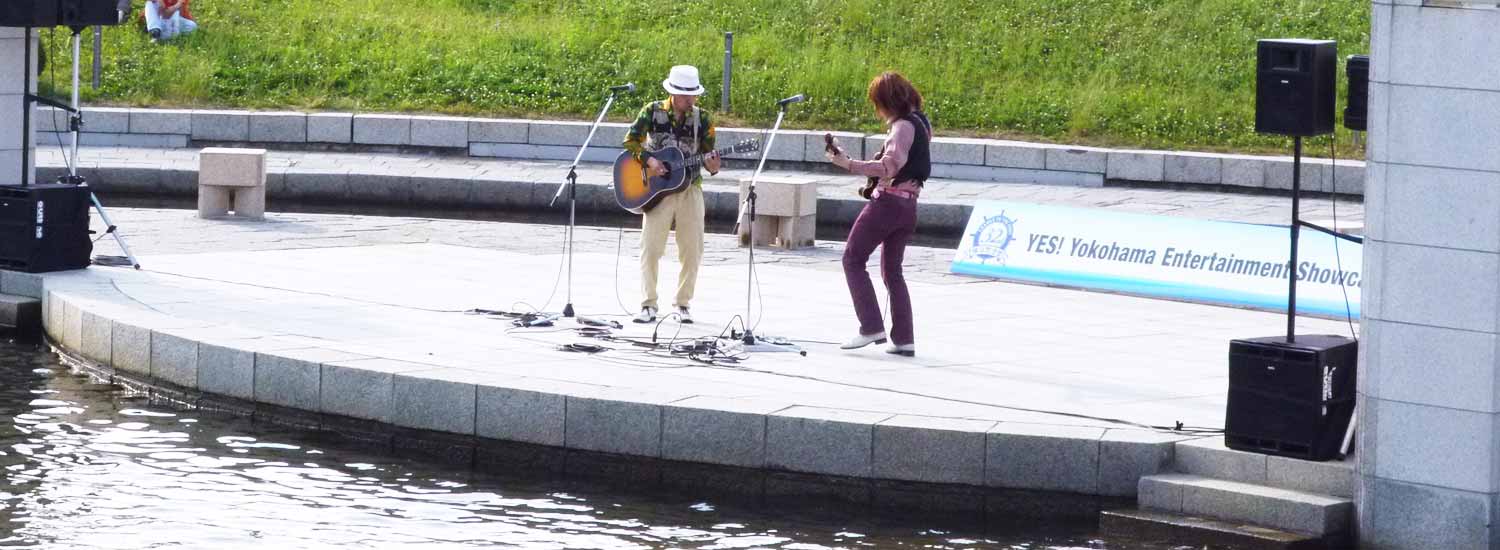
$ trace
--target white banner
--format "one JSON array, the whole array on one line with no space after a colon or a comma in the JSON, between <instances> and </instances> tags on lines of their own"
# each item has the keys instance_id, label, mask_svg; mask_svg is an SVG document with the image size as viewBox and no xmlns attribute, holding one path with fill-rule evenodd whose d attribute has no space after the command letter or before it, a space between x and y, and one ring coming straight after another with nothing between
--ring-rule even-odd
<instances>
[{"instance_id":1,"label":"white banner","mask_svg":"<svg viewBox=\"0 0 1500 550\"><path fill-rule=\"evenodd\" d=\"M983 200L974 209L950 270L956 273L1191 300L1285 310L1288 290L1289 227L1190 219ZM1297 308L1300 313L1359 317L1362 245L1304 227L1299 238Z\"/></svg>"}]
</instances>

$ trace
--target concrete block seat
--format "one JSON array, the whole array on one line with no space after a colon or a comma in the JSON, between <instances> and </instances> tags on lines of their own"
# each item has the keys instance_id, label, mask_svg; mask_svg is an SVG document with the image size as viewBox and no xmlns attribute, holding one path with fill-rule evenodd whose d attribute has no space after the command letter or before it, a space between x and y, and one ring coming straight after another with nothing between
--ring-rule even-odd
<instances>
[{"instance_id":1,"label":"concrete block seat","mask_svg":"<svg viewBox=\"0 0 1500 550\"><path fill-rule=\"evenodd\" d=\"M816 232L817 184L814 179L804 176L767 176L763 174L756 183L757 204L754 231L755 246L773 245L785 249L796 249L814 246ZM748 212L743 212L739 232L741 246L749 246L748 223ZM739 204L744 204L750 182L748 178L740 181Z\"/></svg>"},{"instance_id":2,"label":"concrete block seat","mask_svg":"<svg viewBox=\"0 0 1500 550\"><path fill-rule=\"evenodd\" d=\"M266 170L266 149L214 148L204 148L199 154L198 217L207 218L226 216L232 210L237 217L263 220L265 207Z\"/></svg>"}]
</instances>

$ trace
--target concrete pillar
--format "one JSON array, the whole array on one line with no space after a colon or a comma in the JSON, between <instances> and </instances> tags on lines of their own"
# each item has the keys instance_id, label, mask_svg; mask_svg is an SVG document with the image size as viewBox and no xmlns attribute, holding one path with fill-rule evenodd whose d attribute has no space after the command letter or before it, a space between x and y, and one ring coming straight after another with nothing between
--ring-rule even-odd
<instances>
[{"instance_id":1,"label":"concrete pillar","mask_svg":"<svg viewBox=\"0 0 1500 550\"><path fill-rule=\"evenodd\" d=\"M1359 397L1358 487L1356 498L1362 549L1500 549L1500 511L1500 356L1496 356L1500 326L1500 31L1500 12L1493 1L1427 0L1373 0L1367 190L1363 335Z\"/></svg>"},{"instance_id":2,"label":"concrete pillar","mask_svg":"<svg viewBox=\"0 0 1500 550\"><path fill-rule=\"evenodd\" d=\"M23 39L23 30L18 28L0 28L0 185L20 183L22 175L20 170L22 137L24 44ZM32 66L34 71L37 42L37 32L32 31ZM29 167L34 175L34 154ZM34 93L36 81L33 77L31 89Z\"/></svg>"}]
</instances>

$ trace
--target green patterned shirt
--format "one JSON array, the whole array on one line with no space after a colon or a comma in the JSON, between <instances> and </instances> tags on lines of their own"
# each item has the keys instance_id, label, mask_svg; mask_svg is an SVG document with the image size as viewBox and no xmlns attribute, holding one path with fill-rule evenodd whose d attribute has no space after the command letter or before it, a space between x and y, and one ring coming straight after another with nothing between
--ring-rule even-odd
<instances>
[{"instance_id":1,"label":"green patterned shirt","mask_svg":"<svg viewBox=\"0 0 1500 550\"><path fill-rule=\"evenodd\" d=\"M669 145L676 145L686 157L711 151L715 148L716 130L711 114L705 109L694 109L698 114L696 128L690 116L679 116L671 108L671 98L655 101L643 106L623 141L623 148L631 153L638 160L642 160L642 152L657 151ZM698 185L702 183L701 171L695 167L692 177L693 184ZM696 130L697 144L693 143Z\"/></svg>"}]
</instances>

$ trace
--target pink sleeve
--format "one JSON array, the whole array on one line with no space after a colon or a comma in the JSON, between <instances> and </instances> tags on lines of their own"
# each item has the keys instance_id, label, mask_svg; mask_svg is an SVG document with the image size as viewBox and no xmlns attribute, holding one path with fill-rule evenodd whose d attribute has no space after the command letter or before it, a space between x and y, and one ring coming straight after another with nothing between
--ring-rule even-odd
<instances>
[{"instance_id":1,"label":"pink sleeve","mask_svg":"<svg viewBox=\"0 0 1500 550\"><path fill-rule=\"evenodd\" d=\"M849 168L850 173L869 177L886 178L894 177L904 166L907 161L910 149L915 137L915 129L911 122L903 119L893 124L890 135L884 145L882 158L878 161L863 161L851 160Z\"/></svg>"}]
</instances>

